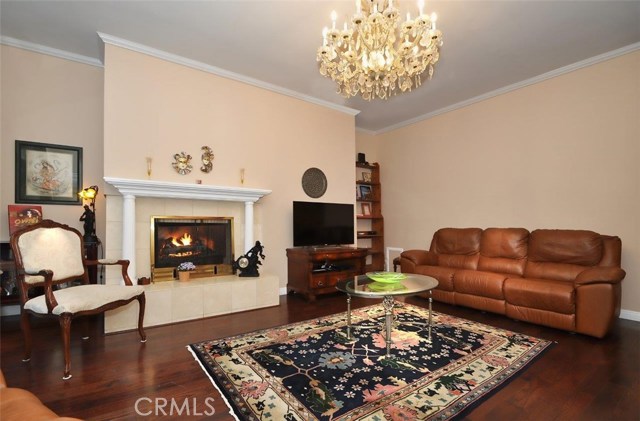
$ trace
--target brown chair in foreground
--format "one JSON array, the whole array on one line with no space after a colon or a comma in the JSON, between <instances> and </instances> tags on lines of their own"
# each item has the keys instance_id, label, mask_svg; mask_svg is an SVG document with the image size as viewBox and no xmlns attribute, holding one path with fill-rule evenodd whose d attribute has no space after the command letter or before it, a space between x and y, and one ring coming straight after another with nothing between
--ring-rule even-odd
<instances>
[{"instance_id":1,"label":"brown chair in foreground","mask_svg":"<svg viewBox=\"0 0 640 421\"><path fill-rule=\"evenodd\" d=\"M147 340L143 327L145 304L144 287L133 285L127 273L129 260L85 260L83 238L78 230L50 220L44 220L39 223L28 227L11 235L11 246L15 256L20 295L21 315L21 323L25 344L25 362L31 359L31 342L30 315L58 318L62 332L65 368L63 379L70 379L70 331L71 321L77 317L98 314L125 305L134 300L139 300L138 330L143 343ZM99 285L89 284L88 267L96 264L121 265L123 278L125 285ZM35 287L44 287L44 295L29 298L29 290ZM80 281L82 285L75 285L74 281ZM83 339L89 338L85 334Z\"/></svg>"}]
</instances>

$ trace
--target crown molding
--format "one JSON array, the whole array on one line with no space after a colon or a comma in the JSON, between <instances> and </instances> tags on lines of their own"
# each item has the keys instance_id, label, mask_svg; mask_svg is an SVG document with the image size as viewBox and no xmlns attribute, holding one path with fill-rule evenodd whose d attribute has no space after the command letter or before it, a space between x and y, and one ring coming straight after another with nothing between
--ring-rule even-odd
<instances>
[{"instance_id":1,"label":"crown molding","mask_svg":"<svg viewBox=\"0 0 640 421\"><path fill-rule=\"evenodd\" d=\"M217 67L160 50L104 33L98 32L98 35L104 43L127 49L167 61L236 81L284 95L325 107L353 116L357 115L360 111L316 98L288 89L236 73Z\"/></svg>"},{"instance_id":2,"label":"crown molding","mask_svg":"<svg viewBox=\"0 0 640 421\"><path fill-rule=\"evenodd\" d=\"M633 44L592 57L557 69L542 74L520 82L500 88L461 102L452 105L384 128L373 132L374 136L392 131L432 118L436 116L468 106L485 100L553 78L605 61L633 52L640 49L640 42Z\"/></svg>"},{"instance_id":3,"label":"crown molding","mask_svg":"<svg viewBox=\"0 0 640 421\"><path fill-rule=\"evenodd\" d=\"M362 128L357 127L355 128L356 132L362 133L368 135L372 135L372 136L377 134L379 133L375 131Z\"/></svg>"},{"instance_id":4,"label":"crown molding","mask_svg":"<svg viewBox=\"0 0 640 421\"><path fill-rule=\"evenodd\" d=\"M97 67L103 68L103 64L100 60L90 57L73 53L66 51L29 42L5 36L0 36L0 42L1 44L26 50L51 56L76 62Z\"/></svg>"}]
</instances>

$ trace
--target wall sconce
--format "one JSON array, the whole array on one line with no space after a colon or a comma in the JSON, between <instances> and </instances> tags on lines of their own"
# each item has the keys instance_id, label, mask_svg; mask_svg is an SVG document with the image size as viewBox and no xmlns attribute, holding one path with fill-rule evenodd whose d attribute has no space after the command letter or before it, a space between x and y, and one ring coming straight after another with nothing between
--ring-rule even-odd
<instances>
[{"instance_id":1,"label":"wall sconce","mask_svg":"<svg viewBox=\"0 0 640 421\"><path fill-rule=\"evenodd\" d=\"M99 190L98 186L94 185L79 191L78 196L83 200L88 200L90 204L84 204L84 212L79 220L84 222L84 238L85 242L92 242L99 243L99 240L96 234L95 201Z\"/></svg>"}]
</instances>

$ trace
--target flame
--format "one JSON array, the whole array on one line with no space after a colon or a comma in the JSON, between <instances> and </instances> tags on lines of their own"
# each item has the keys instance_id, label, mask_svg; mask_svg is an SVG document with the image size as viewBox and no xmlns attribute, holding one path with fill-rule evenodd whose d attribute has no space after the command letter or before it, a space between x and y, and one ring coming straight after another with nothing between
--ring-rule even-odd
<instances>
[{"instance_id":1,"label":"flame","mask_svg":"<svg viewBox=\"0 0 640 421\"><path fill-rule=\"evenodd\" d=\"M192 237L187 233L185 233L180 239L176 240L177 239L172 239L172 244L179 247L183 246L187 246L191 245L192 241Z\"/></svg>"}]
</instances>

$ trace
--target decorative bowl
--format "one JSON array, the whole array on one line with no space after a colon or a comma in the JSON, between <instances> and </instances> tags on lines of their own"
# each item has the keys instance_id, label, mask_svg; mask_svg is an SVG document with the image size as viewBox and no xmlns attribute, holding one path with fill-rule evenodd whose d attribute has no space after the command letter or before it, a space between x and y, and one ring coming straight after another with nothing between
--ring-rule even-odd
<instances>
[{"instance_id":1,"label":"decorative bowl","mask_svg":"<svg viewBox=\"0 0 640 421\"><path fill-rule=\"evenodd\" d=\"M385 283L396 283L407 278L406 274L393 272L367 272L366 276L376 282Z\"/></svg>"}]
</instances>

